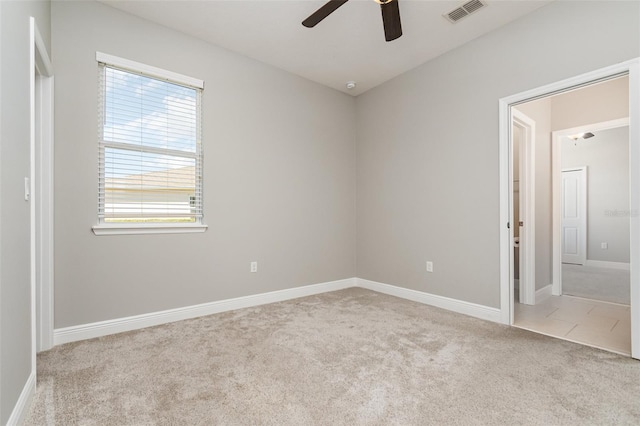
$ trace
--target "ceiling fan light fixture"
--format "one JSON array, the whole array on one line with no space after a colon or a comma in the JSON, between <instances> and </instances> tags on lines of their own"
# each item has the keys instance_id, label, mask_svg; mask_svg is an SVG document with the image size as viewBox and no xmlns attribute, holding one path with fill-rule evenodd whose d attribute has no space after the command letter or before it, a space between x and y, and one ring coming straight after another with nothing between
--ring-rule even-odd
<instances>
[{"instance_id":1,"label":"ceiling fan light fixture","mask_svg":"<svg viewBox=\"0 0 640 426\"><path fill-rule=\"evenodd\" d=\"M381 9L385 38L387 42L392 41L402 36L402 31L399 8L398 4L398 0L373 0L379 4ZM303 21L302 24L305 27L310 28L314 27L347 2L349 0L330 0ZM479 0L471 0L474 1L481 1Z\"/></svg>"},{"instance_id":2,"label":"ceiling fan light fixture","mask_svg":"<svg viewBox=\"0 0 640 426\"><path fill-rule=\"evenodd\" d=\"M568 136L569 138L575 141L576 141L579 139L588 139L595 136L592 132L584 132L580 133Z\"/></svg>"},{"instance_id":3,"label":"ceiling fan light fixture","mask_svg":"<svg viewBox=\"0 0 640 426\"><path fill-rule=\"evenodd\" d=\"M574 141L574 146L577 146L577 140L581 139L585 140L595 136L596 135L591 132L583 132L578 134L570 135L569 134L568 138Z\"/></svg>"},{"instance_id":4,"label":"ceiling fan light fixture","mask_svg":"<svg viewBox=\"0 0 640 426\"><path fill-rule=\"evenodd\" d=\"M578 139L582 138L584 135L584 133L577 133L579 134L571 135L570 134L569 138L575 141Z\"/></svg>"}]
</instances>

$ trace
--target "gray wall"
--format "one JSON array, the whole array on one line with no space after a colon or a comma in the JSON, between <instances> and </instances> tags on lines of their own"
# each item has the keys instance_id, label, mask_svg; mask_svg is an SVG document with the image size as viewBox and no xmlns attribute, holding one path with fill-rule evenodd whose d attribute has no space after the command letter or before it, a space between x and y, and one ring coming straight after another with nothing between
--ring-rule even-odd
<instances>
[{"instance_id":1,"label":"gray wall","mask_svg":"<svg viewBox=\"0 0 640 426\"><path fill-rule=\"evenodd\" d=\"M0 372L0 424L6 423L31 372L31 326L29 250L29 204L24 201L24 178L29 176L30 114L29 83L30 72L29 16L35 17L46 46L50 46L50 6L48 2L0 1L0 62L2 66L0 73Z\"/></svg>"},{"instance_id":2,"label":"gray wall","mask_svg":"<svg viewBox=\"0 0 640 426\"><path fill-rule=\"evenodd\" d=\"M517 21L439 57L360 96L357 106L357 276L364 278L494 307L499 307L499 192L498 99L522 91L640 56L640 2L554 2ZM425 260L434 260L434 273L425 273Z\"/></svg>"},{"instance_id":3,"label":"gray wall","mask_svg":"<svg viewBox=\"0 0 640 426\"><path fill-rule=\"evenodd\" d=\"M64 327L340 279L355 277L355 98L95 2L54 2L52 6L53 61L56 72L55 227L55 328ZM204 234L108 236L95 237L90 230L97 220L97 75L96 50L205 80L203 103L205 219L210 228ZM249 273L249 261L259 261L259 273Z\"/></svg>"},{"instance_id":4,"label":"gray wall","mask_svg":"<svg viewBox=\"0 0 640 426\"><path fill-rule=\"evenodd\" d=\"M595 136L585 140L572 141L566 137L562 142L562 168L587 166L587 259L591 260L630 263L629 214L629 126L618 128L593 132ZM608 242L608 250L601 249L601 242Z\"/></svg>"}]
</instances>

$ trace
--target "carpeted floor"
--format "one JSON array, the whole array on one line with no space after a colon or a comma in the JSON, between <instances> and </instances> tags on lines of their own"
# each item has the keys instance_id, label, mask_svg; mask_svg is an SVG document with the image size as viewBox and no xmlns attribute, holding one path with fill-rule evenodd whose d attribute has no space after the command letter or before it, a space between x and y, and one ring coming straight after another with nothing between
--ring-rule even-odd
<instances>
[{"instance_id":1,"label":"carpeted floor","mask_svg":"<svg viewBox=\"0 0 640 426\"><path fill-rule=\"evenodd\" d=\"M38 387L27 425L257 425L294 425L557 424L640 424L640 362L629 358L357 288L225 313L61 346L38 356Z\"/></svg>"},{"instance_id":2,"label":"carpeted floor","mask_svg":"<svg viewBox=\"0 0 640 426\"><path fill-rule=\"evenodd\" d=\"M562 264L562 286L563 294L571 295L585 298L628 305L630 304L630 271L626 270L606 268L569 264Z\"/></svg>"}]
</instances>

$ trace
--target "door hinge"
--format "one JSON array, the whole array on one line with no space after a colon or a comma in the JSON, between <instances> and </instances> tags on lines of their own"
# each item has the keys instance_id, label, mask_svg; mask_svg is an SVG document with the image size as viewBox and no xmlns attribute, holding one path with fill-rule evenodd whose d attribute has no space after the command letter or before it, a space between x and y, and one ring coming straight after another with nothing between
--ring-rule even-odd
<instances>
[{"instance_id":1,"label":"door hinge","mask_svg":"<svg viewBox=\"0 0 640 426\"><path fill-rule=\"evenodd\" d=\"M507 222L507 228L510 229L510 222Z\"/></svg>"},{"instance_id":2,"label":"door hinge","mask_svg":"<svg viewBox=\"0 0 640 426\"><path fill-rule=\"evenodd\" d=\"M519 226L524 226L524 225L523 221L519 221Z\"/></svg>"}]
</instances>

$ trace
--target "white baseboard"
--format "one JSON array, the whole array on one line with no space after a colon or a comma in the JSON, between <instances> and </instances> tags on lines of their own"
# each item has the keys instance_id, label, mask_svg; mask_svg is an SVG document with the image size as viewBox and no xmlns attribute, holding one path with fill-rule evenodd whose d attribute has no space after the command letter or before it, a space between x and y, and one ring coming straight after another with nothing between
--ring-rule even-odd
<instances>
[{"instance_id":1,"label":"white baseboard","mask_svg":"<svg viewBox=\"0 0 640 426\"><path fill-rule=\"evenodd\" d=\"M603 261L593 260L585 260L585 266L597 267L604 268L615 269L626 270L630 270L630 263L618 262Z\"/></svg>"},{"instance_id":2,"label":"white baseboard","mask_svg":"<svg viewBox=\"0 0 640 426\"><path fill-rule=\"evenodd\" d=\"M459 300L395 286L359 278L356 278L357 286L382 293L402 298L437 307L482 319L500 323L501 319L500 317L501 313L500 309Z\"/></svg>"},{"instance_id":3,"label":"white baseboard","mask_svg":"<svg viewBox=\"0 0 640 426\"><path fill-rule=\"evenodd\" d=\"M535 303L537 304L544 301L549 298L552 294L552 284L550 284L540 289L536 290L535 297Z\"/></svg>"},{"instance_id":4,"label":"white baseboard","mask_svg":"<svg viewBox=\"0 0 640 426\"><path fill-rule=\"evenodd\" d=\"M7 422L7 426L16 426L24 423L29 409L31 405L31 401L35 393L36 379L36 375L33 371L29 376L21 393Z\"/></svg>"},{"instance_id":5,"label":"white baseboard","mask_svg":"<svg viewBox=\"0 0 640 426\"><path fill-rule=\"evenodd\" d=\"M162 311L122 318L63 328L54 330L54 345L56 345L130 331L152 326L234 310L293 299L347 288L356 286L356 278L350 278L341 280L252 295Z\"/></svg>"},{"instance_id":6,"label":"white baseboard","mask_svg":"<svg viewBox=\"0 0 640 426\"><path fill-rule=\"evenodd\" d=\"M247 296L139 315L57 329L54 330L54 345L62 344L120 333L197 317L298 298L353 287L359 287L445 309L459 313L495 322L500 322L500 309L449 298L372 281L358 278L351 278L341 280Z\"/></svg>"}]
</instances>

